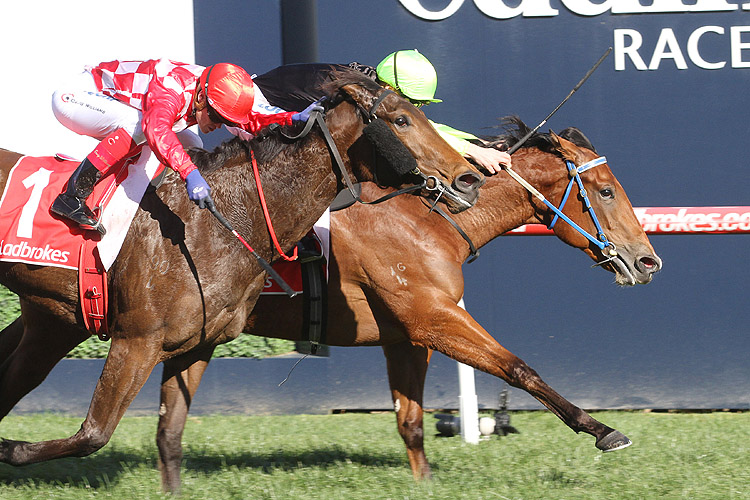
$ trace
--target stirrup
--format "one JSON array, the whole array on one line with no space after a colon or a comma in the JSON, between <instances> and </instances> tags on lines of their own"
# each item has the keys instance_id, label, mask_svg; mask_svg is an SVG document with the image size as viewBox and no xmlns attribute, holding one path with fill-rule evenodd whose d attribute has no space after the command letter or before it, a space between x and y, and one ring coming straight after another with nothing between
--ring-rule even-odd
<instances>
[{"instance_id":1,"label":"stirrup","mask_svg":"<svg viewBox=\"0 0 750 500\"><path fill-rule=\"evenodd\" d=\"M51 212L76 223L81 229L97 231L102 235L106 235L106 230L102 225L100 220L96 218L93 212L79 198L62 193L55 199L50 208Z\"/></svg>"}]
</instances>

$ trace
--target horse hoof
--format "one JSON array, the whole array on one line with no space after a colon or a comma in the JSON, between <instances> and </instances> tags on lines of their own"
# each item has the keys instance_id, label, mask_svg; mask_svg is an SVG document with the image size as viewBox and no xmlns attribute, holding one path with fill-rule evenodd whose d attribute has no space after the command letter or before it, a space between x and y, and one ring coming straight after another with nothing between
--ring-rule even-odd
<instances>
[{"instance_id":1,"label":"horse hoof","mask_svg":"<svg viewBox=\"0 0 750 500\"><path fill-rule=\"evenodd\" d=\"M597 440L596 443L596 447L604 452L609 452L619 450L629 446L633 443L626 436L617 430L613 430L613 431Z\"/></svg>"}]
</instances>

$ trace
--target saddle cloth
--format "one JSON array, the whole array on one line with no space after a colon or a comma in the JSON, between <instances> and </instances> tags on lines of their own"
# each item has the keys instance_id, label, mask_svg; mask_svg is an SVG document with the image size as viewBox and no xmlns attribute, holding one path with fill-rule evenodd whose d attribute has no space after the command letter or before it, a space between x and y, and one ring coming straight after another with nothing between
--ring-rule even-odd
<instances>
[{"instance_id":1,"label":"saddle cloth","mask_svg":"<svg viewBox=\"0 0 750 500\"><path fill-rule=\"evenodd\" d=\"M11 170L0 203L0 260L71 269L78 269L78 258L81 246L87 240L96 241L96 247L105 271L110 268L120 250L130 224L136 212L141 199L151 179L163 168L151 151L144 147L139 157L125 164L97 184L89 200L96 200L95 205L101 207L101 220L108 233L102 237L96 232L82 230L52 215L48 210L57 195L62 192L68 179L80 163L64 157L22 157ZM119 185L113 186L117 178Z\"/></svg>"},{"instance_id":2,"label":"saddle cloth","mask_svg":"<svg viewBox=\"0 0 750 500\"><path fill-rule=\"evenodd\" d=\"M127 160L97 184L89 200L94 200L95 211L100 211L102 222L108 233L102 237L98 232L82 230L55 217L49 212L49 208L57 195L63 190L70 175L80 162L64 157L22 157L10 171L0 203L0 261L20 262L35 265L59 267L78 271L79 294L84 323L87 329L104 340L108 339L107 316L108 295L106 271L110 268L118 254L141 199L150 182L164 168L145 146L135 160Z\"/></svg>"}]
</instances>

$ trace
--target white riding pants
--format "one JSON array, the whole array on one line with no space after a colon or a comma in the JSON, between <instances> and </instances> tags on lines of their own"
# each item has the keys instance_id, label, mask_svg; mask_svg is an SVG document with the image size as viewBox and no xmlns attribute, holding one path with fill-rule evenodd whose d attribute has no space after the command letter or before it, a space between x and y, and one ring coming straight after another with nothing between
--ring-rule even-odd
<instances>
[{"instance_id":1,"label":"white riding pants","mask_svg":"<svg viewBox=\"0 0 750 500\"><path fill-rule=\"evenodd\" d=\"M84 71L68 81L53 93L52 100L53 113L60 123L74 132L100 140L112 132L121 128L128 132L137 144L147 142L142 127L142 112L98 91L92 75L89 71ZM176 133L184 148L204 146L202 140L196 132L190 129L186 129Z\"/></svg>"}]
</instances>

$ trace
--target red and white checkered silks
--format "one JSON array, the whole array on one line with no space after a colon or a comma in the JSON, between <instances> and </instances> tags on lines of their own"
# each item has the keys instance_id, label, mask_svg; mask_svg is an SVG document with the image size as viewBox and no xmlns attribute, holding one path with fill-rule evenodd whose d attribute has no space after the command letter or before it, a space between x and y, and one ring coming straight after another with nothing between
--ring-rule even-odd
<instances>
[{"instance_id":1,"label":"red and white checkered silks","mask_svg":"<svg viewBox=\"0 0 750 500\"><path fill-rule=\"evenodd\" d=\"M173 91L182 98L184 104L189 103L194 93L197 81L205 68L201 66L182 63L164 59L141 61L114 61L101 63L97 66L89 68L99 89L104 93L136 109L143 110L143 100L154 78L163 87Z\"/></svg>"}]
</instances>

